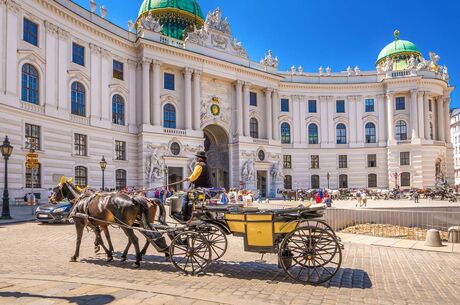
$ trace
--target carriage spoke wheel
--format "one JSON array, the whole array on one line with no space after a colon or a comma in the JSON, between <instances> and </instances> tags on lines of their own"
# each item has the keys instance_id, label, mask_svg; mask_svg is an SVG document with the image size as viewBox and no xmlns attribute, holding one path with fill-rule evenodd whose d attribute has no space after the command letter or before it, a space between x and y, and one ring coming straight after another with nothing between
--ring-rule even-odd
<instances>
[{"instance_id":1,"label":"carriage spoke wheel","mask_svg":"<svg viewBox=\"0 0 460 305\"><path fill-rule=\"evenodd\" d=\"M211 251L212 260L217 260L221 258L226 252L228 243L226 235L222 230L222 229L215 225L211 224L207 224L199 228L199 233L208 241Z\"/></svg>"},{"instance_id":2,"label":"carriage spoke wheel","mask_svg":"<svg viewBox=\"0 0 460 305\"><path fill-rule=\"evenodd\" d=\"M342 259L342 254L340 245L335 237L327 230L323 228L312 226L303 226L298 228L284 238L280 246L279 255L279 262L281 266L290 277L301 283L317 285L330 280L336 274L340 267Z\"/></svg>"},{"instance_id":3,"label":"carriage spoke wheel","mask_svg":"<svg viewBox=\"0 0 460 305\"><path fill-rule=\"evenodd\" d=\"M326 222L322 220L314 219L310 220L306 219L308 220L303 220L300 225L301 226L310 226L323 229L327 231L337 239L339 240L337 237L335 232L330 225Z\"/></svg>"},{"instance_id":4,"label":"carriage spoke wheel","mask_svg":"<svg viewBox=\"0 0 460 305\"><path fill-rule=\"evenodd\" d=\"M208 266L211 261L211 249L206 239L197 232L184 232L177 235L173 240L170 247L170 259L175 267L187 274L195 275L202 272Z\"/></svg>"}]
</instances>

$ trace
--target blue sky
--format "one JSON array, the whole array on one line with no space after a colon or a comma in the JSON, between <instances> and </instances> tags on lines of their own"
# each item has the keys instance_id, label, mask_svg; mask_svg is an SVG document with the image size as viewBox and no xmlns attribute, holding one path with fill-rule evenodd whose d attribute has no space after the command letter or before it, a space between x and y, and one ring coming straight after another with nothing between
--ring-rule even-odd
<instances>
[{"instance_id":1,"label":"blue sky","mask_svg":"<svg viewBox=\"0 0 460 305\"><path fill-rule=\"evenodd\" d=\"M274 54L280 58L280 69L287 70L293 65L302 65L305 71L317 72L319 66L330 66L334 72L358 65L363 70L373 70L376 59L381 49L393 40L393 33L396 28L401 31L400 38L414 42L426 59L429 51L433 51L441 57L440 63L448 66L452 86L458 85L460 78L460 66L456 60L460 53L460 1L452 0L443 0L431 1L425 0L411 1L389 0L384 1L358 0L293 0L289 1L269 0L198 0L205 15L218 6L222 9L223 15L228 17L234 34L243 44L252 60L259 61L268 49L272 49ZM121 27L127 28L127 21L136 19L142 0L96 0L100 6L104 4L108 10L108 19ZM452 95L452 107L460 107L460 87ZM89 8L89 0L73 0L84 7Z\"/></svg>"}]
</instances>

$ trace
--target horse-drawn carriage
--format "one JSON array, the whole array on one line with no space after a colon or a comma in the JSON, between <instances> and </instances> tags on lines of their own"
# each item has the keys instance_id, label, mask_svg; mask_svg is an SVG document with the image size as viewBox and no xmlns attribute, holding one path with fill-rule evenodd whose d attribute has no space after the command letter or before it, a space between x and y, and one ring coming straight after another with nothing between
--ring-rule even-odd
<instances>
[{"instance_id":1,"label":"horse-drawn carriage","mask_svg":"<svg viewBox=\"0 0 460 305\"><path fill-rule=\"evenodd\" d=\"M318 205L310 207L301 206L289 209L269 210L261 210L256 207L245 208L239 205L208 205L207 189L198 189L188 194L193 203L193 216L191 221L183 222L179 216L181 206L178 200L172 200L170 210L170 216L184 225L173 232L176 236L172 240L169 252L171 260L175 267L187 273L195 274L205 270L212 261L220 258L225 254L227 247L227 240L226 235L232 234L243 238L245 251L261 253L273 253L278 255L279 266L293 279L302 283L319 284L329 280L333 277L340 267L342 258L342 247L337 236L329 225L320 219L325 209L325 205Z\"/></svg>"},{"instance_id":2,"label":"horse-drawn carriage","mask_svg":"<svg viewBox=\"0 0 460 305\"><path fill-rule=\"evenodd\" d=\"M148 218L147 206L143 206L142 198L132 197L125 193L99 194L81 192L68 181L62 180L52 200L66 198L74 204L74 216L77 229L77 249L71 261L77 260L83 227L88 225L95 231L98 242L102 242L99 226L111 224L119 225L130 239L124 255L133 242L136 249L136 268L142 256L136 239L131 232L137 230L160 252L164 253L176 268L188 274L196 274L204 271L212 261L221 258L227 250L227 235L239 236L243 238L245 251L261 253L273 253L278 255L278 264L290 277L299 282L307 284L319 284L330 280L340 268L342 257L342 246L331 227L321 219L326 205L304 206L287 209L261 210L256 207L245 208L241 205L211 205L211 191L206 189L197 189L188 193L192 211L192 218L185 222L180 215L181 203L177 200L171 202L169 217L176 220L175 224L166 222L166 210L159 204L160 216L158 222L151 223ZM91 200L95 200L97 211L105 210L103 214L92 214ZM111 252L102 244L108 255L108 261L113 259ZM134 226L136 217L140 226ZM171 243L167 243L165 236L169 238ZM122 210L116 209L122 205Z\"/></svg>"}]
</instances>

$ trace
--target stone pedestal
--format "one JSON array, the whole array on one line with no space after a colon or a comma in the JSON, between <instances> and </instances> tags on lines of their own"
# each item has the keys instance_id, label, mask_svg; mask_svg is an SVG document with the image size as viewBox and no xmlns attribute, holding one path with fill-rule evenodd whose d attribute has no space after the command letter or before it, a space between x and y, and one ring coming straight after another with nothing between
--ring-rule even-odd
<instances>
[{"instance_id":1,"label":"stone pedestal","mask_svg":"<svg viewBox=\"0 0 460 305\"><path fill-rule=\"evenodd\" d=\"M432 247L442 247L442 243L439 231L435 229L431 229L427 231L425 246Z\"/></svg>"}]
</instances>

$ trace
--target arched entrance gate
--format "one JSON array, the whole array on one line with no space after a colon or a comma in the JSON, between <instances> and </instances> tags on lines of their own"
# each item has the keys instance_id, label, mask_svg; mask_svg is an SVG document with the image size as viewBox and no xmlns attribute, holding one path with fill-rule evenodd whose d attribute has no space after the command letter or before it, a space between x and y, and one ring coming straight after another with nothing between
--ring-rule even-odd
<instances>
[{"instance_id":1,"label":"arched entrance gate","mask_svg":"<svg viewBox=\"0 0 460 305\"><path fill-rule=\"evenodd\" d=\"M229 164L229 138L227 133L220 125L208 125L203 129L205 140L204 145L206 153L208 157L208 164L211 170L211 178L213 186L229 188L230 181Z\"/></svg>"}]
</instances>

